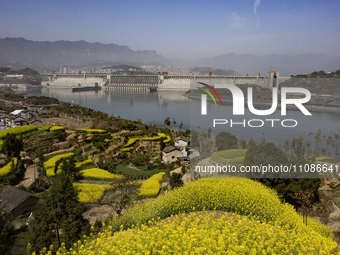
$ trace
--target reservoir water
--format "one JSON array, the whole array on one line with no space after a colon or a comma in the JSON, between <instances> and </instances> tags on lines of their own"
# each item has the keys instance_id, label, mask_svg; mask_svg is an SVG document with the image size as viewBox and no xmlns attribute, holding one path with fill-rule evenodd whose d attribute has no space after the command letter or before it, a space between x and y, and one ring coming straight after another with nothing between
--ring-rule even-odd
<instances>
[{"instance_id":1,"label":"reservoir water","mask_svg":"<svg viewBox=\"0 0 340 255\"><path fill-rule=\"evenodd\" d=\"M239 139L244 139L248 140L251 137L259 142L264 136L267 141L280 142L285 138L303 135L307 138L310 132L314 133L320 129L323 136L327 137L334 132L340 134L340 114L312 112L312 116L305 116L299 111L287 111L287 116L282 116L279 109L269 116L256 116L252 114L246 109L244 116L232 117L232 105L215 106L213 102L207 102L208 116L200 116L200 108L201 101L196 99L190 99L185 96L183 91L169 91L161 90L152 92L146 91L112 90L107 90L71 93L71 88L43 88L27 90L27 93L38 96L40 95L54 97L62 101L77 104L107 113L114 116L132 120L140 120L147 123L159 125L164 125L164 119L169 118L176 121L177 127L182 121L184 130L188 129L201 131L205 129L211 128L213 134L222 131L227 131L233 134ZM214 118L221 118L238 122L247 121L251 119L262 119L265 123L264 127L258 128L244 127L241 124L230 127L230 123L227 125L219 125L215 128L212 128L212 123ZM281 126L280 122L276 121L273 128L270 122L266 122L265 119L295 119L299 124L293 128L285 128Z\"/></svg>"}]
</instances>

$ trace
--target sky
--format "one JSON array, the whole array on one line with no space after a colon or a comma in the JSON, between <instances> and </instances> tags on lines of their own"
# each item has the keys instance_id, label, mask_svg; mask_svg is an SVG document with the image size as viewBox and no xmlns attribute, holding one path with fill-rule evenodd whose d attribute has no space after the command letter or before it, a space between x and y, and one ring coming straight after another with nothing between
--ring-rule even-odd
<instances>
[{"instance_id":1,"label":"sky","mask_svg":"<svg viewBox=\"0 0 340 255\"><path fill-rule=\"evenodd\" d=\"M307 53L320 53L332 56L340 56L340 35L339 31L340 17L340 1L336 0L244 0L186 1L174 0L170 1L128 0L102 0L98 1L84 0L80 1L76 0L13 0L0 2L0 38L13 37L22 37L28 40L41 41L53 41L64 40L73 41L84 40L90 42L111 43L128 46L133 50L154 50L166 58L179 58L183 60L190 61L232 53L239 55L250 54L261 56L273 54L282 55L295 55Z\"/></svg>"}]
</instances>

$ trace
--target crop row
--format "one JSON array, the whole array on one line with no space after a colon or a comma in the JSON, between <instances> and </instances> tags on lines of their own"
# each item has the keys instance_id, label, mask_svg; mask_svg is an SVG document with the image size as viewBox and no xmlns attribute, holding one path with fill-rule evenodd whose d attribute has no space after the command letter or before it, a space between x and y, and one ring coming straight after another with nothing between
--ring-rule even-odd
<instances>
[{"instance_id":1,"label":"crop row","mask_svg":"<svg viewBox=\"0 0 340 255\"><path fill-rule=\"evenodd\" d=\"M137 141L140 139L138 138L132 138L128 140L130 141L126 142L128 143L124 145L125 148L130 147Z\"/></svg>"},{"instance_id":2,"label":"crop row","mask_svg":"<svg viewBox=\"0 0 340 255\"><path fill-rule=\"evenodd\" d=\"M134 147L128 147L130 148L125 148L121 149L121 152L128 152L134 149L132 148Z\"/></svg>"},{"instance_id":3,"label":"crop row","mask_svg":"<svg viewBox=\"0 0 340 255\"><path fill-rule=\"evenodd\" d=\"M88 179L106 180L110 180L123 178L123 176L122 175L112 174L105 170L97 168L91 168L89 169L83 170L78 173L77 175L78 177L82 177Z\"/></svg>"},{"instance_id":4,"label":"crop row","mask_svg":"<svg viewBox=\"0 0 340 255\"><path fill-rule=\"evenodd\" d=\"M64 127L60 126L54 126L52 127L48 130L53 131L64 130Z\"/></svg>"},{"instance_id":5,"label":"crop row","mask_svg":"<svg viewBox=\"0 0 340 255\"><path fill-rule=\"evenodd\" d=\"M83 183L73 183L74 188L78 191L78 201L82 203L91 203L95 202L101 198L106 190L109 189L114 188L113 186L109 185L88 184Z\"/></svg>"},{"instance_id":6,"label":"crop row","mask_svg":"<svg viewBox=\"0 0 340 255\"><path fill-rule=\"evenodd\" d=\"M91 133L104 133L108 132L106 130L98 129L77 129L74 131L78 132L76 131Z\"/></svg>"},{"instance_id":7,"label":"crop row","mask_svg":"<svg viewBox=\"0 0 340 255\"><path fill-rule=\"evenodd\" d=\"M160 183L165 173L166 172L161 172L159 173L154 175L147 180L142 183L141 187L140 192L138 195L138 196L145 197L152 197L157 196L159 192L161 187Z\"/></svg>"},{"instance_id":8,"label":"crop row","mask_svg":"<svg viewBox=\"0 0 340 255\"><path fill-rule=\"evenodd\" d=\"M55 175L54 171L56 162L60 159L66 158L70 157L74 155L74 153L70 152L68 153L66 153L55 156L46 161L43 165L46 171L46 175L50 177L51 176L55 176ZM57 173L58 173L62 170L58 170Z\"/></svg>"},{"instance_id":9,"label":"crop row","mask_svg":"<svg viewBox=\"0 0 340 255\"><path fill-rule=\"evenodd\" d=\"M5 176L11 173L12 169L16 167L17 165L18 159L15 157L11 159L11 162L10 162L4 166L5 167L0 168L0 176Z\"/></svg>"},{"instance_id":10,"label":"crop row","mask_svg":"<svg viewBox=\"0 0 340 255\"><path fill-rule=\"evenodd\" d=\"M25 126L17 127L4 130L0 131L0 139L4 138L7 134L12 134L19 135L25 133L30 132L37 129L37 126L33 125L27 125Z\"/></svg>"}]
</instances>

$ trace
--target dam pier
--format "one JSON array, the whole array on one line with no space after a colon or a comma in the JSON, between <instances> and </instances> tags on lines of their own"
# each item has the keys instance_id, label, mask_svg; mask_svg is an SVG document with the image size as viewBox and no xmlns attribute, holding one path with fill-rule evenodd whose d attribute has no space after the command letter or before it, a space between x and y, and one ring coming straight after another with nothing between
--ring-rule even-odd
<instances>
[{"instance_id":1,"label":"dam pier","mask_svg":"<svg viewBox=\"0 0 340 255\"><path fill-rule=\"evenodd\" d=\"M188 90L193 86L203 86L197 83L199 82L206 83L210 85L219 84L231 84L238 85L252 84L267 88L278 87L280 83L291 78L289 77L280 77L278 72L270 71L266 77L258 75L256 76L193 76L185 75L187 76L173 75L114 75L97 73L89 74L64 74L44 75L46 82L41 83L44 86L59 87L92 86L96 83L103 89L111 90L115 89L132 90Z\"/></svg>"}]
</instances>

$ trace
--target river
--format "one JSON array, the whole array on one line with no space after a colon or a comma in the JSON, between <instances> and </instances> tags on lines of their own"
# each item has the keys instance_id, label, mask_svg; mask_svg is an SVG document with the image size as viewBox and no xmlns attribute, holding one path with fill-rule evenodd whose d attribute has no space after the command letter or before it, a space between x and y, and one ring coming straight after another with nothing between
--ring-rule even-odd
<instances>
[{"instance_id":1,"label":"river","mask_svg":"<svg viewBox=\"0 0 340 255\"><path fill-rule=\"evenodd\" d=\"M104 112L114 116L132 120L140 120L147 123L159 125L164 125L164 119L169 118L176 121L178 127L182 121L184 130L188 129L201 131L210 127L212 128L212 134L222 131L227 131L233 134L239 139L244 139L248 140L251 137L259 142L264 136L267 141L282 142L284 138L303 135L308 136L311 131L314 135L319 128L322 132L322 136L326 136L336 133L340 133L340 114L312 112L312 116L305 116L299 111L287 111L287 116L282 116L279 109L269 116L254 116L246 107L245 116L232 117L232 106L228 105L219 106L215 106L213 102L207 102L208 116L200 116L200 100L186 98L181 91L169 91L161 90L153 92L145 91L115 90L107 90L72 93L69 88L42 88L27 90L27 93L38 96L42 95L56 98L63 101L72 103ZM244 127L240 124L230 127L231 118L233 122L248 121L252 119L262 119L265 124L261 128ZM295 119L298 123L296 127L287 128L282 126L280 122L284 119ZM227 119L229 123L225 125L218 125L213 129L212 124L214 118L222 119ZM271 122L265 121L265 119L280 119L280 121L275 121L273 128ZM253 125L260 124L254 120ZM286 122L287 126L293 123Z\"/></svg>"}]
</instances>

